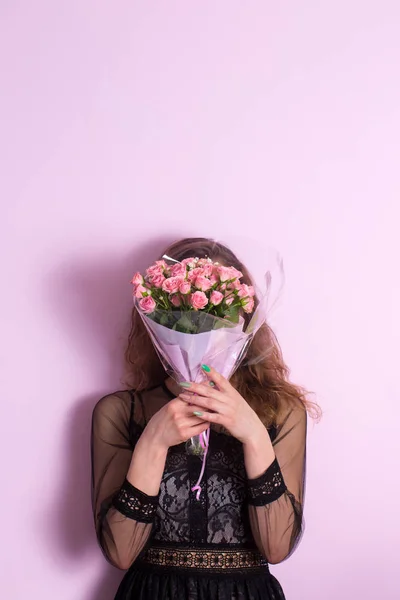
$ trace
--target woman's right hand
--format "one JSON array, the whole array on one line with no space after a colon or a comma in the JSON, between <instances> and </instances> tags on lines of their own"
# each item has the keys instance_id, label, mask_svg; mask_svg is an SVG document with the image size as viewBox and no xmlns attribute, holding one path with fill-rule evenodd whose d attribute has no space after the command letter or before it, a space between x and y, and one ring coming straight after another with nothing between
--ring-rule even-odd
<instances>
[{"instance_id":1,"label":"woman's right hand","mask_svg":"<svg viewBox=\"0 0 400 600\"><path fill-rule=\"evenodd\" d=\"M156 444L161 450L167 450L171 446L177 445L188 440L190 438L200 434L208 429L209 424L193 414L196 407L185 402L179 398L175 398L162 407L150 420L144 430L142 436L151 440L152 444Z\"/></svg>"}]
</instances>

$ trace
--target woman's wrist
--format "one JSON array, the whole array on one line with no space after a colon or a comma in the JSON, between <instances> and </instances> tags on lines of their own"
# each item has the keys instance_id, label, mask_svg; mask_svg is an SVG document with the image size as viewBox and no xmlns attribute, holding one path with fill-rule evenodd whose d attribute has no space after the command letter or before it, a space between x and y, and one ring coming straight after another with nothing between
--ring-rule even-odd
<instances>
[{"instance_id":1,"label":"woman's wrist","mask_svg":"<svg viewBox=\"0 0 400 600\"><path fill-rule=\"evenodd\" d=\"M127 476L127 480L135 487L148 495L153 496L158 495L167 455L168 449L163 447L148 435L147 436L144 431L135 446Z\"/></svg>"},{"instance_id":2,"label":"woman's wrist","mask_svg":"<svg viewBox=\"0 0 400 600\"><path fill-rule=\"evenodd\" d=\"M269 434L265 426L260 421L261 427L255 428L253 435L247 440L243 442L244 455L245 461L246 471L249 479L257 478L259 476L271 465L275 458L275 454Z\"/></svg>"},{"instance_id":3,"label":"woman's wrist","mask_svg":"<svg viewBox=\"0 0 400 600\"><path fill-rule=\"evenodd\" d=\"M255 418L254 422L250 428L250 432L246 438L242 440L243 446L252 449L256 449L259 445L264 443L266 439L270 440L268 432L265 426L261 421L258 416L254 413Z\"/></svg>"},{"instance_id":4,"label":"woman's wrist","mask_svg":"<svg viewBox=\"0 0 400 600\"><path fill-rule=\"evenodd\" d=\"M168 447L167 447L155 436L151 433L147 427L146 427L143 432L138 441L135 448L140 447L148 456L150 460L156 460L162 458L165 460L168 451Z\"/></svg>"}]
</instances>

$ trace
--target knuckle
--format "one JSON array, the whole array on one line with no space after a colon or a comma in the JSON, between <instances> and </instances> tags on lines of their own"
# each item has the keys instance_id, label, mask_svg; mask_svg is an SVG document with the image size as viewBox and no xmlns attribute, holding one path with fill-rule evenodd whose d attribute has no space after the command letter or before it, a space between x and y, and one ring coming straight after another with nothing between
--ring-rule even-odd
<instances>
[{"instance_id":1,"label":"knuckle","mask_svg":"<svg viewBox=\"0 0 400 600\"><path fill-rule=\"evenodd\" d=\"M183 440L187 439L186 434L185 427L184 427L181 425L177 425L177 432L180 439Z\"/></svg>"},{"instance_id":2,"label":"knuckle","mask_svg":"<svg viewBox=\"0 0 400 600\"><path fill-rule=\"evenodd\" d=\"M180 403L179 405L179 400L173 400L168 404L167 409L168 414L172 416L173 417L177 417L177 416L179 413Z\"/></svg>"}]
</instances>

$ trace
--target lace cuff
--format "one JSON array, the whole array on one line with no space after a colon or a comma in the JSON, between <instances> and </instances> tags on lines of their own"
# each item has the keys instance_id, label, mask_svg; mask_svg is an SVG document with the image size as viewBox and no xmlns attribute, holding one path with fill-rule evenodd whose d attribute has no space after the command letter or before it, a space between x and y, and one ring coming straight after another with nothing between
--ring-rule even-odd
<instances>
[{"instance_id":1,"label":"lace cuff","mask_svg":"<svg viewBox=\"0 0 400 600\"><path fill-rule=\"evenodd\" d=\"M276 458L273 462L262 475L255 479L248 479L248 486L249 504L256 506L263 506L271 503L276 500L287 490L279 464Z\"/></svg>"},{"instance_id":2,"label":"lace cuff","mask_svg":"<svg viewBox=\"0 0 400 600\"><path fill-rule=\"evenodd\" d=\"M159 496L150 496L133 486L126 478L124 483L114 498L112 504L118 511L128 518L133 519L139 522L148 523L152 523L158 504L158 500Z\"/></svg>"}]
</instances>

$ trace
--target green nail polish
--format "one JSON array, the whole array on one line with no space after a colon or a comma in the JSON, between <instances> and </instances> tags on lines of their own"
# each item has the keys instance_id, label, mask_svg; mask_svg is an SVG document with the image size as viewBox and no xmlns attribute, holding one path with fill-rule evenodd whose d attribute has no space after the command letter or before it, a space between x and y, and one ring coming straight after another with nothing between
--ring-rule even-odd
<instances>
[{"instance_id":1,"label":"green nail polish","mask_svg":"<svg viewBox=\"0 0 400 600\"><path fill-rule=\"evenodd\" d=\"M202 367L203 370L208 373L209 372L211 371L210 367L207 365L203 364Z\"/></svg>"},{"instance_id":2,"label":"green nail polish","mask_svg":"<svg viewBox=\"0 0 400 600\"><path fill-rule=\"evenodd\" d=\"M198 416L196 417L201 417L203 414L203 412L199 411L193 411L193 415Z\"/></svg>"},{"instance_id":3,"label":"green nail polish","mask_svg":"<svg viewBox=\"0 0 400 600\"><path fill-rule=\"evenodd\" d=\"M181 385L180 386L187 388L191 387L191 383L187 382L183 382L179 384Z\"/></svg>"},{"instance_id":4,"label":"green nail polish","mask_svg":"<svg viewBox=\"0 0 400 600\"><path fill-rule=\"evenodd\" d=\"M212 381L209 381L209 385L212 387L216 386L214 385L216 384Z\"/></svg>"}]
</instances>

